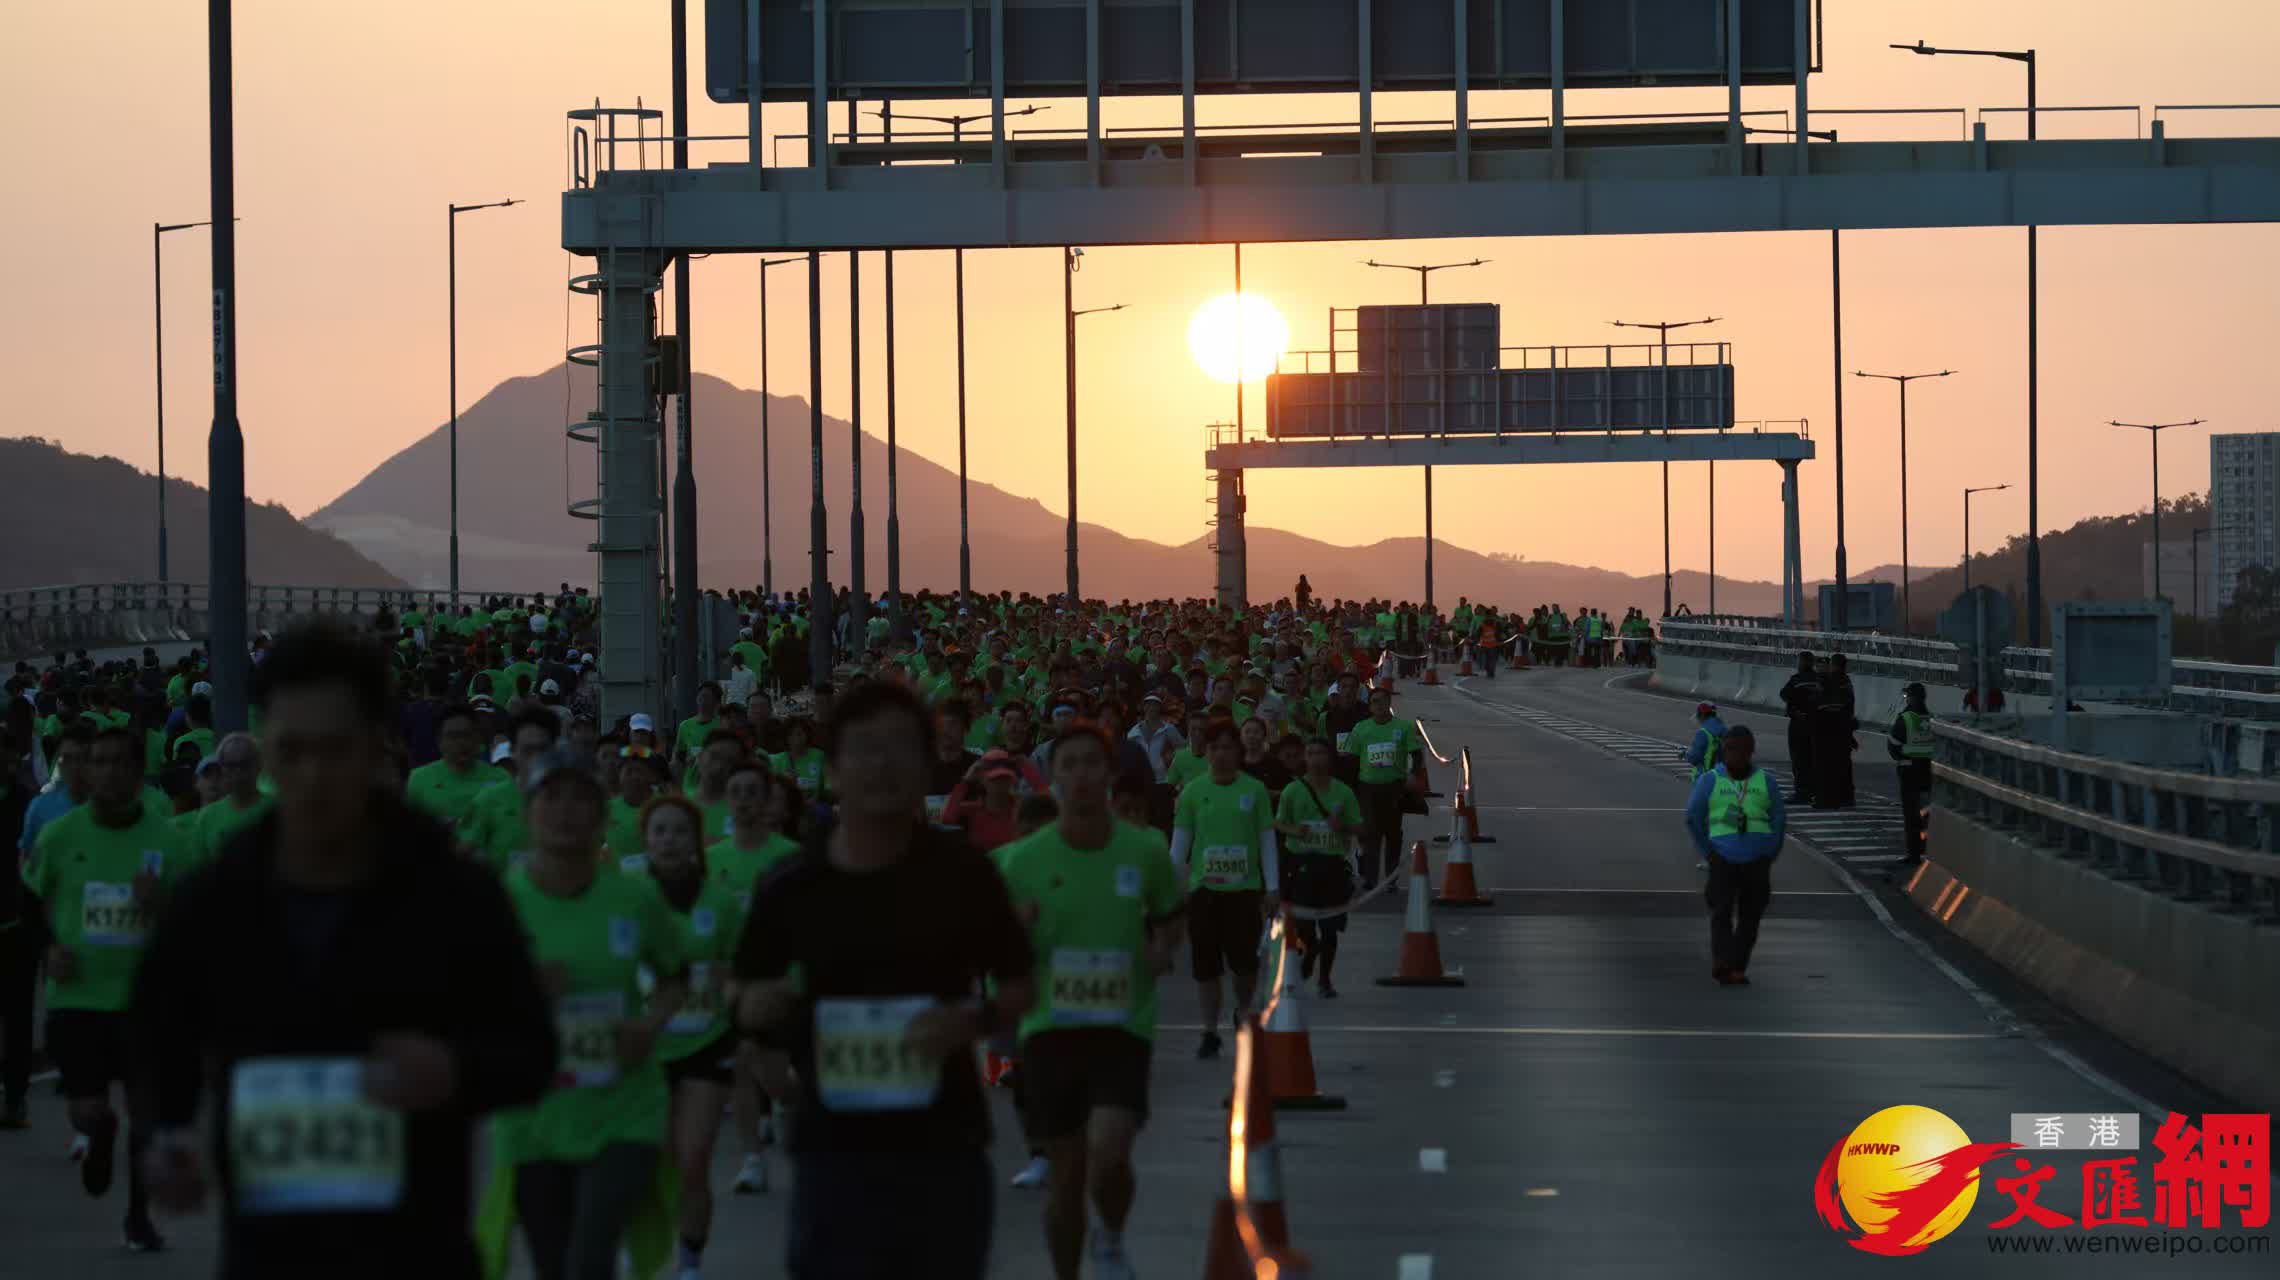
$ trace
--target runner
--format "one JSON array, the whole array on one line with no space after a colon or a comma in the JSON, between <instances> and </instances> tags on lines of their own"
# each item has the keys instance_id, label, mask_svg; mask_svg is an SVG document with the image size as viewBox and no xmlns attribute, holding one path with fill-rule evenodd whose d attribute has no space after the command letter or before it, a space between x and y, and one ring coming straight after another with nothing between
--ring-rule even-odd
<instances>
[{"instance_id":1,"label":"runner","mask_svg":"<svg viewBox=\"0 0 2280 1280\"><path fill-rule=\"evenodd\" d=\"M610 854L622 858L636 855L642 850L641 815L663 780L662 763L648 748L625 746L618 749L614 791L607 808L604 844Z\"/></svg>"},{"instance_id":2,"label":"runner","mask_svg":"<svg viewBox=\"0 0 2280 1280\"><path fill-rule=\"evenodd\" d=\"M498 772L480 762L482 739L478 715L463 704L448 707L438 716L436 738L441 758L412 770L406 785L406 796L412 805L455 827L466 820L478 794L498 779Z\"/></svg>"},{"instance_id":3,"label":"runner","mask_svg":"<svg viewBox=\"0 0 2280 1280\"><path fill-rule=\"evenodd\" d=\"M681 921L649 878L604 871L600 851L606 797L589 761L566 751L548 751L533 764L521 783L532 847L506 869L503 884L536 957L561 1041L552 1090L536 1106L500 1115L493 1127L493 1175L485 1196L486 1246L495 1267L504 1261L507 1229L518 1223L538 1280L614 1280L621 1244L632 1253L638 1274L653 1272L668 1250L670 1227L658 1220L659 1154L667 1133L669 1097L657 1041L688 995L688 949ZM654 976L645 1004L639 975L645 967Z\"/></svg>"},{"instance_id":4,"label":"runner","mask_svg":"<svg viewBox=\"0 0 2280 1280\"><path fill-rule=\"evenodd\" d=\"M1413 720L1394 720L1391 713L1392 691L1383 687L1372 689L1368 699L1369 718L1356 723L1347 734L1346 751L1358 760L1356 793L1361 803L1368 828L1363 838L1360 872L1365 882L1372 886L1401 869L1403 804L1408 777L1423 769L1423 741Z\"/></svg>"},{"instance_id":5,"label":"runner","mask_svg":"<svg viewBox=\"0 0 2280 1280\"><path fill-rule=\"evenodd\" d=\"M1294 853L1287 882L1292 904L1313 909L1341 906L1352 898L1354 883L1349 854L1355 838L1367 832L1358 796L1332 773L1335 754L1328 739L1318 737L1305 746L1305 771L1282 791L1274 830L1286 837ZM1343 914L1316 921L1300 919L1293 930L1302 948L1301 977L1315 977L1322 998L1337 998L1332 975L1346 918Z\"/></svg>"},{"instance_id":6,"label":"runner","mask_svg":"<svg viewBox=\"0 0 2280 1280\"><path fill-rule=\"evenodd\" d=\"M552 1075L555 1034L532 962L496 880L455 853L449 830L370 783L381 766L389 674L385 657L362 636L335 623L287 630L256 671L254 693L270 748L276 807L178 888L151 936L132 1004L156 1125L149 1162L152 1195L170 1212L196 1211L212 1184L221 1190L221 1275L474 1280L480 1271L468 1219L473 1130L486 1111L536 1100ZM316 1143L317 1123L347 1145Z\"/></svg>"},{"instance_id":7,"label":"runner","mask_svg":"<svg viewBox=\"0 0 2280 1280\"><path fill-rule=\"evenodd\" d=\"M1279 908L1279 879L1272 804L1261 782L1240 771L1241 737L1233 722L1215 719L1202 733L1211 771L1183 788L1177 801L1170 855L1189 891L1188 924L1193 974L1199 989L1203 1027L1197 1057L1214 1058L1224 1044L1217 1028L1222 1007L1221 974L1230 973L1236 1002L1230 1025L1238 1024L1252 1004L1256 986L1260 924Z\"/></svg>"},{"instance_id":8,"label":"runner","mask_svg":"<svg viewBox=\"0 0 2280 1280\"><path fill-rule=\"evenodd\" d=\"M84 1190L93 1198L105 1195L113 1179L119 1118L110 1101L116 1083L126 1105L130 1167L124 1238L130 1251L163 1250L165 1242L150 1221L141 1158L150 1135L150 1118L133 1072L128 1007L148 929L168 888L188 869L191 848L168 814L147 802L142 785L143 748L133 732L112 726L95 733L83 766L89 788L86 803L57 817L40 831L22 873L27 892L26 919L44 926L47 947L46 1040L74 1130L89 1142L79 1173Z\"/></svg>"},{"instance_id":9,"label":"runner","mask_svg":"<svg viewBox=\"0 0 2280 1280\"><path fill-rule=\"evenodd\" d=\"M661 796L651 800L642 817L647 867L667 904L681 917L689 965L688 999L667 1024L658 1046L670 1094L669 1130L679 1189L679 1280L701 1280L702 1257L710 1233L714 1209L710 1180L713 1150L732 1082L737 1042L724 1011L722 989L741 926L741 893L710 873L699 840L704 816L695 804L683 797ZM645 969L643 983L654 987L656 977Z\"/></svg>"},{"instance_id":10,"label":"runner","mask_svg":"<svg viewBox=\"0 0 2280 1280\"><path fill-rule=\"evenodd\" d=\"M790 1133L796 1176L786 1260L794 1280L902 1280L906 1277L976 1280L987 1273L994 1190L986 1153L990 1126L971 1050L976 1041L1026 1013L1034 998L1029 945L994 865L954 835L933 831L920 816L934 727L923 706L906 689L872 681L841 698L827 741L832 787L843 799L838 821L756 889L736 961L740 1028L785 1035L798 1070L799 1100ZM986 976L998 982L994 998L975 998L976 983Z\"/></svg>"},{"instance_id":11,"label":"runner","mask_svg":"<svg viewBox=\"0 0 2280 1280\"><path fill-rule=\"evenodd\" d=\"M222 794L197 811L185 830L187 854L194 864L211 860L228 840L266 814L272 805L271 798L261 792L262 762L260 751L251 735L239 732L224 736L210 760Z\"/></svg>"},{"instance_id":12,"label":"runner","mask_svg":"<svg viewBox=\"0 0 2280 1280\"><path fill-rule=\"evenodd\" d=\"M786 779L769 773L758 761L740 761L728 778L726 793L735 835L708 848L705 858L710 875L728 891L741 913L748 904L755 884L785 859L798 852L799 845L789 832L803 808L798 790ZM770 1100L791 1096L789 1060L779 1046L764 1048L752 1038L736 1042L734 1079L731 1102L735 1127L742 1149L742 1162L731 1189L739 1194L764 1193L769 1189L769 1171L764 1152L771 1141L767 1118Z\"/></svg>"},{"instance_id":13,"label":"runner","mask_svg":"<svg viewBox=\"0 0 2280 1280\"><path fill-rule=\"evenodd\" d=\"M1150 828L1118 822L1109 810L1113 760L1110 741L1099 727L1080 722L1056 737L1052 758L1054 790L1062 805L1057 824L1005 849L1000 863L1018 909L1029 922L1040 1000L1019 1024L1025 1116L1031 1134L1044 1142L1049 1166L1045 1233L1058 1280L1075 1280L1088 1252L1094 1280L1121 1280L1134 1276L1121 1237L1135 1194L1131 1147L1148 1114L1148 1075L1157 1012L1156 975L1167 972L1182 930L1183 899L1163 839ZM1087 1190L1099 1219L1086 1249Z\"/></svg>"},{"instance_id":14,"label":"runner","mask_svg":"<svg viewBox=\"0 0 2280 1280\"><path fill-rule=\"evenodd\" d=\"M501 872L531 847L531 836L527 826L523 780L539 760L554 748L560 737L560 720L544 710L528 710L514 717L505 763L511 772L476 794L461 830L461 839L492 871Z\"/></svg>"}]
</instances>

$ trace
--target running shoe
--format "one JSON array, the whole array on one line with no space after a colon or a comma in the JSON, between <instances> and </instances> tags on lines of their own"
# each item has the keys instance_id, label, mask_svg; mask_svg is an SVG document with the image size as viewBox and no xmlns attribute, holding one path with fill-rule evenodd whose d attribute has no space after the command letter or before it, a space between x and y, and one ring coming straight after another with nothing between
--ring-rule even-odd
<instances>
[{"instance_id":1,"label":"running shoe","mask_svg":"<svg viewBox=\"0 0 2280 1280\"><path fill-rule=\"evenodd\" d=\"M1033 1156L1011 1179L1010 1185L1016 1189L1031 1190L1042 1188L1046 1182L1050 1167L1049 1161L1045 1156Z\"/></svg>"},{"instance_id":2,"label":"running shoe","mask_svg":"<svg viewBox=\"0 0 2280 1280\"><path fill-rule=\"evenodd\" d=\"M1097 1227L1092 1231L1089 1249L1090 1274L1094 1280L1136 1280L1136 1273L1127 1256L1120 1236L1114 1236Z\"/></svg>"},{"instance_id":3,"label":"running shoe","mask_svg":"<svg viewBox=\"0 0 2280 1280\"><path fill-rule=\"evenodd\" d=\"M764 1155L754 1154L744 1157L738 1173L732 1185L732 1190L738 1194L766 1193L769 1189L768 1166Z\"/></svg>"},{"instance_id":4,"label":"running shoe","mask_svg":"<svg viewBox=\"0 0 2280 1280\"><path fill-rule=\"evenodd\" d=\"M129 1251L139 1253L152 1253L164 1251L166 1247L165 1240L147 1217L129 1218L124 1225L124 1245Z\"/></svg>"},{"instance_id":5,"label":"running shoe","mask_svg":"<svg viewBox=\"0 0 2280 1280\"><path fill-rule=\"evenodd\" d=\"M1216 1031L1206 1030L1202 1035L1196 1054L1199 1059L1211 1059L1217 1057L1222 1047L1222 1039Z\"/></svg>"},{"instance_id":6,"label":"running shoe","mask_svg":"<svg viewBox=\"0 0 2280 1280\"><path fill-rule=\"evenodd\" d=\"M117 1122L115 1118L105 1121L101 1133L87 1136L88 1145L84 1157L80 1159L80 1172L83 1188L90 1197L102 1197L113 1182Z\"/></svg>"}]
</instances>

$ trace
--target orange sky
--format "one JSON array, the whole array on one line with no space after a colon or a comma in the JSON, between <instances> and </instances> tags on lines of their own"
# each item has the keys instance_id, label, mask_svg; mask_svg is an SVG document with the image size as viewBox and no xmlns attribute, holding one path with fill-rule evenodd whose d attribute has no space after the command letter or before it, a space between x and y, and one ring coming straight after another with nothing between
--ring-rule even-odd
<instances>
[{"instance_id":1,"label":"orange sky","mask_svg":"<svg viewBox=\"0 0 2280 1280\"><path fill-rule=\"evenodd\" d=\"M665 103L669 72L664 0L403 0L383 6L244 0L237 5L242 410L250 494L308 513L445 417L444 205L517 196L533 203L461 218L461 397L556 363L566 342L591 341L592 303L567 295L554 198L564 183L563 109L591 101ZM15 411L8 430L153 465L149 223L206 216L204 5L139 5L135 24L90 20L74 6L34 6L11 16L0 71L20 105L7 217L20 300L0 323ZM1363 269L1357 260L1494 259L1488 268L1441 277L1436 300L1502 302L1507 345L1615 341L1607 319L1719 315L1737 353L1742 418L1810 418L1824 458L1805 471L1807 571L1829 572L1832 524L1827 236L1785 235L1258 246L1245 251L1246 285L1284 307L1298 346L1321 346L1327 307L1412 299L1412 277ZM2146 504L2145 439L2104 421L2204 418L2226 432L2280 428L2268 408L2276 235L2265 227L2045 231L2043 238L2044 525ZM2259 0L2208 0L2150 10L2115 0L1922 0L1904 7L1839 1L1816 106L2015 105L2021 77L2010 63L1914 58L1883 48L1890 40L2040 47L2046 105L2266 102L2280 49L2280 8ZM1958 553L1960 485L2024 481L2022 231L1860 233L1846 238L1847 368L1960 371L1911 395L1912 558L1948 562ZM1232 393L1198 371L1185 350L1188 316L1229 284L1226 247L1098 249L1079 280L1080 306L1127 303L1126 311L1082 321L1084 515L1140 536L1181 542L1202 532L1204 424L1232 415ZM969 254L973 475L1063 511L1058 283L1053 250ZM1650 573L1662 558L1657 474L1648 467L1439 473L1438 535L1473 548ZM901 443L954 466L948 253L899 256ZM1251 483L1252 520L1347 544L1419 531L1416 473L1260 474ZM169 470L203 482L208 417L205 232L168 236ZM1899 510L1892 388L1847 380L1849 548L1856 568L1898 558ZM756 267L716 257L698 264L695 353L701 369L757 386ZM1778 575L1778 472L1768 464L1720 474L1721 573ZM774 272L775 391L804 393L804 290L794 267ZM844 259L826 265L826 408L845 410ZM1676 564L1703 563L1703 468L1673 471ZM877 256L866 260L866 428L885 434ZM1205 121L1350 117L1350 99L1208 104ZM2199 432L2175 432L2163 452L2165 496L2205 488L2208 453ZM1576 95L1572 112L1718 106L1720 91ZM1978 500L1973 531L1984 546L2025 526L2017 491ZM2275 112L2178 120L2174 133L2273 133ZM1476 116L1539 113L1542 93L1474 94ZM1851 121L1847 137L1932 136L1952 123ZM2072 115L2047 120L2045 135L2114 134L2128 117ZM740 132L741 112L704 101L694 72L698 131ZM1445 94L1381 100L1381 118L1447 113ZM1162 118L1149 104L1112 104L1111 124ZM734 500L733 481L703 474L706 501ZM1787 106L1786 90L1761 89L1748 106ZM793 107L771 115L771 130L799 128Z\"/></svg>"}]
</instances>

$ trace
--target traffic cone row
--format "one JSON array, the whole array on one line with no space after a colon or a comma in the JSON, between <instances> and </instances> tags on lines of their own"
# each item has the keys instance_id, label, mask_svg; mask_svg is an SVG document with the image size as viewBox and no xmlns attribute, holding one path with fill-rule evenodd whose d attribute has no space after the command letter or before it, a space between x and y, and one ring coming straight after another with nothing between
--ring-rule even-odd
<instances>
[{"instance_id":1,"label":"traffic cone row","mask_svg":"<svg viewBox=\"0 0 2280 1280\"><path fill-rule=\"evenodd\" d=\"M1463 986L1463 976L1444 972L1438 941L1430 920L1431 892L1425 842L1413 842L1404 932L1400 947L1396 973L1377 980L1380 986Z\"/></svg>"},{"instance_id":2,"label":"traffic cone row","mask_svg":"<svg viewBox=\"0 0 2280 1280\"><path fill-rule=\"evenodd\" d=\"M1473 845L1495 843L1495 837L1483 834L1479 829L1477 809L1472 790L1468 785L1460 794L1456 811L1468 842Z\"/></svg>"},{"instance_id":3,"label":"traffic cone row","mask_svg":"<svg viewBox=\"0 0 2280 1280\"><path fill-rule=\"evenodd\" d=\"M1469 792L1460 793L1459 805L1453 816L1448 855L1445 862L1441 893L1434 901L1439 905L1453 907L1483 907L1492 905L1492 900L1478 890L1464 816L1469 808Z\"/></svg>"},{"instance_id":4,"label":"traffic cone row","mask_svg":"<svg viewBox=\"0 0 2280 1280\"><path fill-rule=\"evenodd\" d=\"M1319 1110L1343 1110L1347 1104L1342 1097L1324 1094L1319 1090L1311 1052L1310 1038L1304 1014L1303 980L1296 957L1298 946L1295 934L1285 928L1282 988L1270 1007L1259 1037L1259 1066L1275 1108Z\"/></svg>"},{"instance_id":5,"label":"traffic cone row","mask_svg":"<svg viewBox=\"0 0 2280 1280\"><path fill-rule=\"evenodd\" d=\"M1440 682L1437 673L1437 666L1428 663L1420 683L1426 686L1439 686Z\"/></svg>"},{"instance_id":6,"label":"traffic cone row","mask_svg":"<svg viewBox=\"0 0 2280 1280\"><path fill-rule=\"evenodd\" d=\"M1253 1060L1263 1034L1252 1024L1237 1029L1236 1078L1250 1083L1242 1107L1230 1110L1230 1167L1239 1162L1243 1170L1243 1190L1257 1234L1283 1280L1304 1280L1311 1272L1310 1260L1290 1246L1288 1218L1283 1205L1281 1169L1274 1120L1274 1101L1264 1065ZM1239 1228L1233 1191L1224 1192L1215 1207L1207 1241L1204 1280L1256 1280L1257 1274Z\"/></svg>"}]
</instances>

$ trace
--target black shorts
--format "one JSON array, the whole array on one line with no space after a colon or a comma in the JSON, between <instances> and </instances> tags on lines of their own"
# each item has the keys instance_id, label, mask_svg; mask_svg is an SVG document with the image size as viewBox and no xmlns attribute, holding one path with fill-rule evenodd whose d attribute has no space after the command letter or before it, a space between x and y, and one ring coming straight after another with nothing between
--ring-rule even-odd
<instances>
[{"instance_id":1,"label":"black shorts","mask_svg":"<svg viewBox=\"0 0 2280 1280\"><path fill-rule=\"evenodd\" d=\"M1115 1108L1133 1112L1143 1125L1147 1120L1151 1043L1119 1027L1090 1027L1043 1031L1022 1042L1020 1057L1025 1129L1033 1139L1041 1142L1081 1135L1092 1109Z\"/></svg>"},{"instance_id":2,"label":"black shorts","mask_svg":"<svg viewBox=\"0 0 2280 1280\"><path fill-rule=\"evenodd\" d=\"M67 1099L102 1098L112 1083L126 1084L129 1072L130 1020L126 1012L66 1009L48 1012L45 1032L48 1052L57 1069L61 1091Z\"/></svg>"},{"instance_id":3,"label":"black shorts","mask_svg":"<svg viewBox=\"0 0 2280 1280\"><path fill-rule=\"evenodd\" d=\"M736 1033L729 1031L685 1056L663 1063L669 1090L677 1090L682 1081L691 1080L729 1087L733 1085L734 1075L733 1071L738 1039Z\"/></svg>"},{"instance_id":4,"label":"black shorts","mask_svg":"<svg viewBox=\"0 0 2280 1280\"><path fill-rule=\"evenodd\" d=\"M1187 910L1193 977L1200 982L1214 981L1227 971L1246 976L1257 972L1259 965L1258 949L1263 927L1260 890L1221 891L1198 888L1191 893Z\"/></svg>"},{"instance_id":5,"label":"black shorts","mask_svg":"<svg viewBox=\"0 0 2280 1280\"><path fill-rule=\"evenodd\" d=\"M1288 899L1292 905L1307 908L1329 908L1343 905L1351 900L1354 882L1348 858L1343 854L1298 853L1287 855L1285 881ZM1314 921L1315 925L1327 934L1344 930L1347 917L1342 914Z\"/></svg>"}]
</instances>

